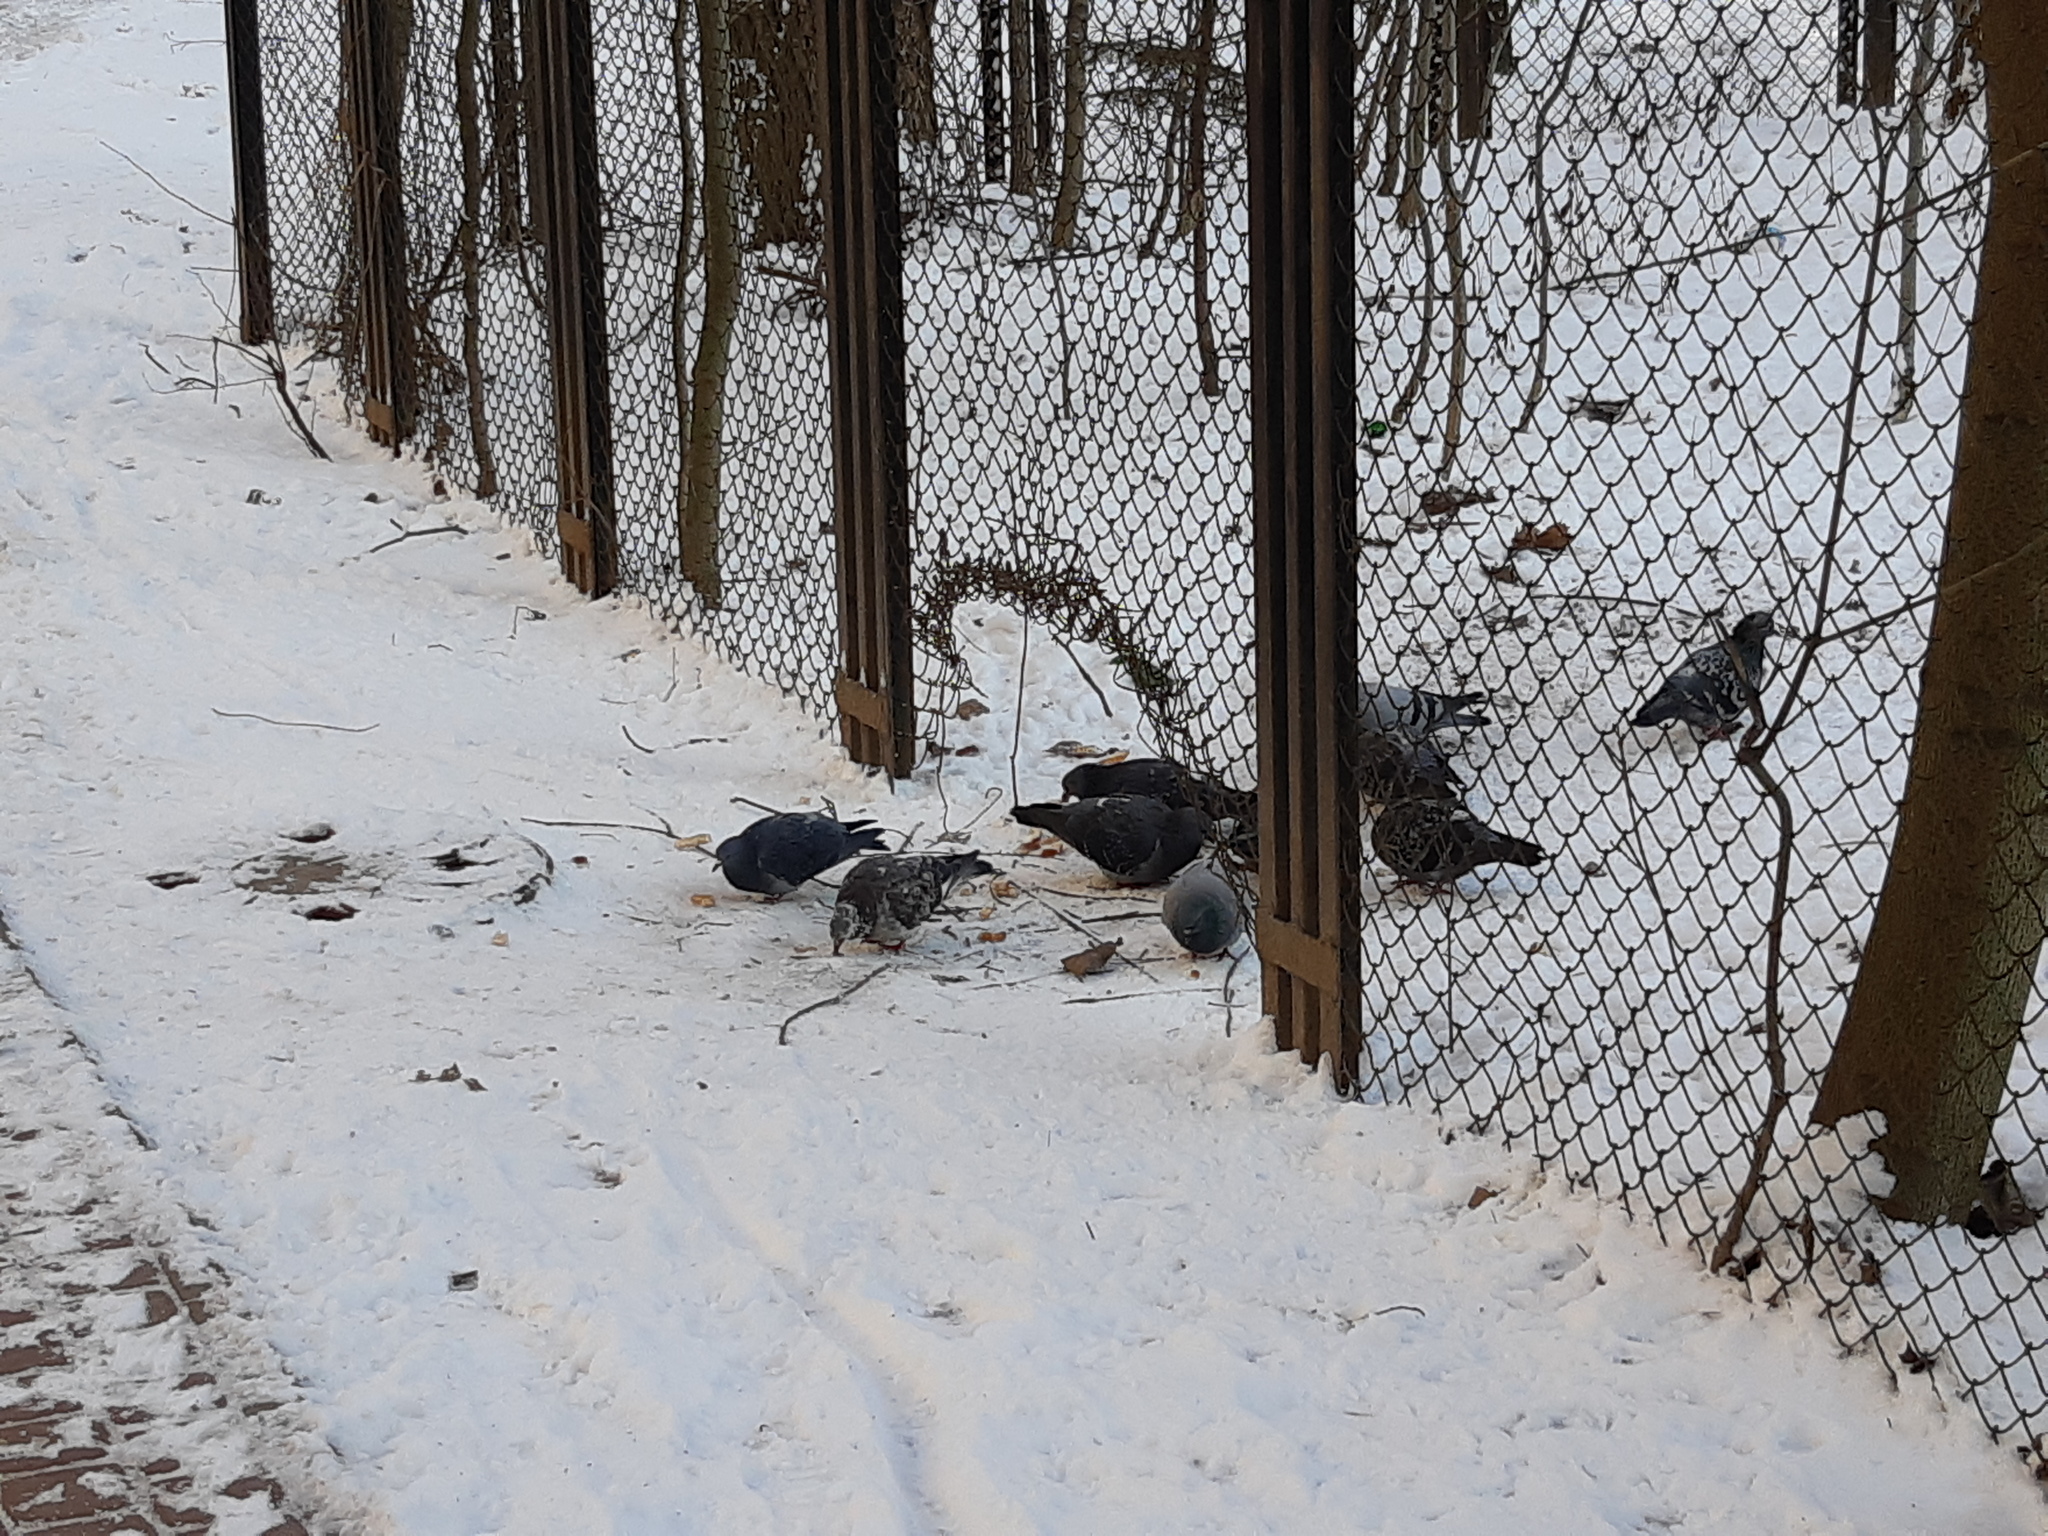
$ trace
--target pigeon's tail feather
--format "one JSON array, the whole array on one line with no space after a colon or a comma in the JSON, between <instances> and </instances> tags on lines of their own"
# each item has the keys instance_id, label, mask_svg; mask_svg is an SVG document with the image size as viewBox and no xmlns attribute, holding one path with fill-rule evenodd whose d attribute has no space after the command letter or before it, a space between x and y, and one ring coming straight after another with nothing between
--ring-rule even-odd
<instances>
[{"instance_id":1,"label":"pigeon's tail feather","mask_svg":"<svg viewBox=\"0 0 2048 1536\"><path fill-rule=\"evenodd\" d=\"M847 836L845 845L849 854L862 851L887 852L884 829L869 821L842 823Z\"/></svg>"},{"instance_id":2,"label":"pigeon's tail feather","mask_svg":"<svg viewBox=\"0 0 2048 1536\"><path fill-rule=\"evenodd\" d=\"M1660 692L1641 707L1632 718L1632 724L1639 727L1650 727L1679 717L1684 701L1673 691L1668 689Z\"/></svg>"},{"instance_id":3,"label":"pigeon's tail feather","mask_svg":"<svg viewBox=\"0 0 2048 1536\"><path fill-rule=\"evenodd\" d=\"M1052 832L1057 836L1064 837L1067 824L1073 808L1059 803L1040 803L1038 804L1013 806L1011 813L1013 819L1025 825Z\"/></svg>"},{"instance_id":4,"label":"pigeon's tail feather","mask_svg":"<svg viewBox=\"0 0 2048 1536\"><path fill-rule=\"evenodd\" d=\"M1533 842L1496 832L1489 852L1498 861L1532 868L1546 861L1549 856L1543 848Z\"/></svg>"}]
</instances>

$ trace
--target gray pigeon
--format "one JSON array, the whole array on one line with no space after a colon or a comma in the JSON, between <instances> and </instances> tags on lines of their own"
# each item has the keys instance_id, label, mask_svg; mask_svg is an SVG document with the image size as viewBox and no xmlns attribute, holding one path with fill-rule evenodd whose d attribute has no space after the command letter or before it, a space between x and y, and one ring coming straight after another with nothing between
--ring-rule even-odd
<instances>
[{"instance_id":1,"label":"gray pigeon","mask_svg":"<svg viewBox=\"0 0 2048 1536\"><path fill-rule=\"evenodd\" d=\"M1720 641L1693 651L1631 719L1635 726L1654 726L1673 719L1684 722L1698 738L1710 740L1730 738L1748 716L1753 691L1761 688L1770 669L1763 642L1775 632L1773 616L1761 610L1742 617L1725 643Z\"/></svg>"},{"instance_id":2,"label":"gray pigeon","mask_svg":"<svg viewBox=\"0 0 2048 1536\"><path fill-rule=\"evenodd\" d=\"M1063 796L1072 799L1130 795L1153 797L1171 808L1194 807L1213 819L1231 819L1248 826L1257 824L1257 792L1238 790L1196 774L1166 758L1130 758L1113 764L1083 763L1070 770L1062 780Z\"/></svg>"},{"instance_id":3,"label":"gray pigeon","mask_svg":"<svg viewBox=\"0 0 2048 1536\"><path fill-rule=\"evenodd\" d=\"M842 822L833 817L814 813L783 813L764 816L718 846L715 856L727 881L737 889L780 899L813 877L861 852L882 850L882 831L870 821Z\"/></svg>"},{"instance_id":4,"label":"gray pigeon","mask_svg":"<svg viewBox=\"0 0 2048 1536\"><path fill-rule=\"evenodd\" d=\"M1375 855L1405 881L1443 887L1483 864L1506 863L1534 867L1549 857L1540 846L1487 827L1457 800L1408 799L1388 806L1374 821L1370 838Z\"/></svg>"},{"instance_id":5,"label":"gray pigeon","mask_svg":"<svg viewBox=\"0 0 2048 1536\"><path fill-rule=\"evenodd\" d=\"M1488 697L1483 691L1449 695L1387 683L1361 680L1359 696L1360 730L1416 742L1441 730L1489 725L1490 717L1471 710L1470 706L1486 703Z\"/></svg>"},{"instance_id":6,"label":"gray pigeon","mask_svg":"<svg viewBox=\"0 0 2048 1536\"><path fill-rule=\"evenodd\" d=\"M917 928L936 911L957 884L975 876L997 874L997 870L972 850L957 854L881 854L861 860L841 883L830 926L835 956L845 942L865 940L899 950Z\"/></svg>"},{"instance_id":7,"label":"gray pigeon","mask_svg":"<svg viewBox=\"0 0 2048 1536\"><path fill-rule=\"evenodd\" d=\"M1444 753L1432 743L1362 731L1359 744L1358 769L1361 792L1365 799L1386 805L1404 799L1455 799L1463 784Z\"/></svg>"},{"instance_id":8,"label":"gray pigeon","mask_svg":"<svg viewBox=\"0 0 2048 1536\"><path fill-rule=\"evenodd\" d=\"M1111 795L1072 802L1013 806L1011 816L1021 823L1052 832L1119 883L1143 885L1161 882L1194 860L1201 851L1209 820L1194 807L1171 807L1156 798L1136 795Z\"/></svg>"},{"instance_id":9,"label":"gray pigeon","mask_svg":"<svg viewBox=\"0 0 2048 1536\"><path fill-rule=\"evenodd\" d=\"M1207 865L1194 865L1182 871L1169 886L1162 901L1162 921L1174 939L1192 954L1202 958L1222 954L1236 941L1243 928L1238 898L1232 888Z\"/></svg>"}]
</instances>

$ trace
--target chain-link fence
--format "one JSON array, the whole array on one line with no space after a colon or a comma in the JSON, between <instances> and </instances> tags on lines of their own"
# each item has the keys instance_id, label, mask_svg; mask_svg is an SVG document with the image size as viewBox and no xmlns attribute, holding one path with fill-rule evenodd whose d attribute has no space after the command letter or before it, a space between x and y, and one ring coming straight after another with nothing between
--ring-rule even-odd
<instances>
[{"instance_id":1,"label":"chain-link fence","mask_svg":"<svg viewBox=\"0 0 2048 1536\"><path fill-rule=\"evenodd\" d=\"M1540 867L1488 866L1422 891L1369 863L1363 902L1363 1092L1432 1104L1457 1123L1530 1146L1574 1180L1611 1192L1768 1294L1818 1294L1843 1340L1965 1388L1998 1433L2048 1424L2044 1240L2028 1206L2048 1203L2040 1069L2021 1039L1972 1222L1926 1226L1882 1215L1884 1168L1857 1131L1808 1125L1869 937L1904 788L1962 413L1962 380L1988 189L1983 69L1957 0L1360 0L1353 17L1359 648L1366 678L1486 697L1487 724L1440 737L1473 815L1548 852ZM900 214L902 406L920 734L936 736L966 683L954 607L989 600L1102 647L1143 702L1158 745L1203 773L1246 787L1256 775L1247 37L1242 0L896 0L888 12L895 157L882 207ZM821 714L841 681L828 313L820 10L804 0L589 1L614 580ZM535 16L566 0L347 0L385 13L402 65L402 183L419 448L553 542L565 503L547 249L536 178ZM353 390L374 388L359 330L361 129L334 12L263 0L263 48L280 324L338 354ZM1760 707L1716 740L1631 719L1689 652L1733 659L1727 636L1747 613L1772 615Z\"/></svg>"}]
</instances>

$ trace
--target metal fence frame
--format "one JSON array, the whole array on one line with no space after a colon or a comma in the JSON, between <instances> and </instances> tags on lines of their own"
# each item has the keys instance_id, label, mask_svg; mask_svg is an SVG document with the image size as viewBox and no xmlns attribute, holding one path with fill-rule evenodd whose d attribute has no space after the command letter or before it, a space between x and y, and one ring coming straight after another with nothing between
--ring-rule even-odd
<instances>
[{"instance_id":1,"label":"metal fence frame","mask_svg":"<svg viewBox=\"0 0 2048 1536\"><path fill-rule=\"evenodd\" d=\"M1433 1043L1422 1020L1408 1021L1423 1046L1408 1062L1370 1059L1369 1039L1401 1029L1375 993L1376 1018L1366 1018L1361 940L1372 916L1364 907L1357 681L1374 633L1361 633L1361 590L1376 574L1359 560L1367 542L1361 538L1359 476L1374 472L1369 454L1363 461L1360 338L1398 345L1404 332L1371 287L1388 280L1358 222L1380 214L1414 223L1412 209L1395 214L1400 176L1411 198L1427 173L1450 181L1451 145L1481 144L1492 137L1511 21L1502 0L1421 0L1416 47L1436 57L1435 73L1404 84L1390 75L1383 108L1355 96L1359 22L1378 27L1390 8L1356 6L1353 0L1247 0L1242 85L1244 247L1250 294L1238 313L1249 320L1249 399L1238 403L1249 430L1250 534L1239 546L1251 555L1258 809L1257 942L1277 1044L1314 1068L1326 1057L1339 1090L1422 1100L1492 1133L1531 1136L1540 1154L1563 1161L1572 1175L1631 1198L1630 1173L1597 1153L1589 1165L1573 1166L1570 1138L1586 1128L1575 1121L1561 1132L1544 1120L1563 1100L1547 1102L1510 1126L1500 1112L1508 1101L1544 1091L1512 1061L1502 1070L1513 1083L1490 1109L1484 1095L1497 1089L1490 1064L1475 1060L1470 1073L1442 1091L1426 1083ZM905 252L920 190L908 173L933 85L899 69L899 25L917 25L918 0L807 0L815 9L820 274L780 271L798 304L812 293L825 326L824 357L829 385L830 517L816 529L817 577L796 610L820 618L828 568L837 641L828 673L816 646L804 652L797 691L816 709L835 709L842 742L851 759L900 778L918 762L923 725L954 702L929 676L920 698L918 663L930 659L918 584L934 557L929 526L920 527L919 481L921 442L913 442L914 394L921 380L906 367L920 274ZM607 267L622 229L607 225L597 56L592 0L464 0L473 73L478 15L488 6L490 37L487 104L470 79L470 132L481 135L488 111L488 161L469 143L464 173L473 193L464 217L475 240L480 162L486 164L495 208L494 243L518 256L518 275L544 316L545 343L526 334L524 358L546 350L549 405L535 403L526 439L538 448L544 438L537 417L547 413L555 480L550 518L535 527L544 548L552 542L568 579L592 597L633 583L621 570L634 551L621 549L620 502L632 507L630 438L637 420L629 402L614 422L612 397L666 378L658 368L622 385L614 373L633 329L610 318ZM446 356L430 358L433 308L449 291L409 293L401 111L412 11L407 0L340 0L338 33L340 138L347 148L347 176L334 202L347 241L337 281L345 296L329 346L344 358L344 372L374 438L396 449L448 399L455 370ZM980 75L967 78L980 104L962 153L985 170L992 190L1043 197L1055 147L1054 51L1045 0L981 0L966 21ZM1829 1174L1814 1209L1778 1209L1767 1186L1758 1209L1778 1224L1775 1238L1758 1227L1754 1251L1738 1258L1743 1271L1790 1282L1800 1275L1822 1293L1846 1343L1898 1329L1906 1310L1886 1300L1881 1282L1863 1278L1878 1266L1847 1210L1865 1191L1854 1174ZM273 268L261 66L272 39L257 37L258 0L226 0L243 336L254 343L277 333L279 306L293 311L285 327L303 326L302 275L289 260ZM1841 106L1858 112L1889 107L1900 99L1901 0L1836 0L1833 33L1806 55L1817 101L1833 93ZM1791 1102L1783 1052L1774 1039L1772 1109L1733 1221L1704 1240L1699 1210L1675 1218L1674 1234L1726 1258L1767 1170L1787 1170L1812 1147L1776 1148L1771 1131ZM1200 338L1204 396L1221 400L1207 271L1209 222L1196 218L1194 328ZM1007 562L984 549L959 563L984 584L971 594L1009 600L1048 572L1022 559ZM1376 400L1373 413L1399 418L1423 391L1437 258L1425 250L1419 287L1424 356L1391 406ZM1116 604L1093 583L1075 583L1061 616ZM1907 1255L1919 1302L1965 1273L1959 1262L1930 1282ZM1157 718L1162 747L1204 751L1196 735ZM2048 1421L2048 1407L2018 1409L2004 1422L1980 1404L1995 1429ZM1831 1261L1813 1218L1822 1201L1840 1221ZM1541 312L1544 347L1557 312L1546 251ZM1540 349L1523 425L1533 418L1548 364ZM1451 306L1467 295L1459 258L1447 255ZM1761 232L1720 248L1736 254L1783 234L1768 223ZM810 536L810 515L822 511L814 480L808 482L799 537ZM2039 1343L2007 1316L2020 1338L2018 1361L2032 1366ZM1385 155L1377 203L1365 169L1384 141ZM433 245L435 212L417 210L423 246ZM1189 174L1196 195L1181 205L1181 217L1202 201L1202 168ZM463 361L473 394L484 369L472 351ZM1996 1374L2014 1368L1998 1345L1986 1344ZM1511 581L1515 546L1488 578ZM1425 165L1423 123L1442 158ZM1650 1214L1662 1225L1673 1210L1649 1197ZM686 212L676 270L687 259L690 235ZM537 284L524 265L529 247L540 255ZM294 233L288 213L278 223L287 253ZM1688 1167L1695 1206L1706 1176ZM1531 525L1522 531L1533 538L1570 532ZM273 102L280 116L294 110L289 90ZM1878 229L1869 245L1872 281L1878 269ZM1567 82L1562 76L1540 110L1548 113ZM1453 467L1455 442L1447 440L1442 474ZM800 431L796 438L815 459L819 445ZM719 610L721 599L698 589L708 610ZM424 290L436 280L415 270L411 280ZM1400 1038L1391 1055L1398 1059L1414 1042ZM815 367L814 353L798 352L800 366ZM1572 409L1608 404L1589 395ZM686 388L678 363L674 384L679 398ZM686 17L677 10L675 38L682 38ZM521 206L530 207L531 229L522 227ZM1973 1390L1990 1378L1964 1374ZM1200 10L1212 30L1215 5ZM293 206L285 185L278 208ZM1877 1285L1875 1299L1853 1288ZM474 288L466 298L475 324ZM753 598L732 598L738 612ZM783 609L763 608L770 623ZM933 507L935 521L954 509ZM799 393L799 411L815 397ZM804 626L823 636L824 622Z\"/></svg>"}]
</instances>

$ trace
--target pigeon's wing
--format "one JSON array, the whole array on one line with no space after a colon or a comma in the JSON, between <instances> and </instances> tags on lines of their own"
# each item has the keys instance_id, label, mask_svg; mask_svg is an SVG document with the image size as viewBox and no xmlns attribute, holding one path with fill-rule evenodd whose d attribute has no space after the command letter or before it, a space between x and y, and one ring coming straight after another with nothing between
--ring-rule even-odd
<instances>
[{"instance_id":1,"label":"pigeon's wing","mask_svg":"<svg viewBox=\"0 0 2048 1536\"><path fill-rule=\"evenodd\" d=\"M1131 875L1139 871L1156 850L1160 839L1163 805L1146 797L1112 797L1083 803L1068 820L1069 842L1089 859L1113 875Z\"/></svg>"},{"instance_id":2,"label":"pigeon's wing","mask_svg":"<svg viewBox=\"0 0 2048 1536\"><path fill-rule=\"evenodd\" d=\"M882 904L887 917L901 930L908 931L922 924L940 904L944 893L944 875L936 860L921 858L901 864L882 893Z\"/></svg>"}]
</instances>

